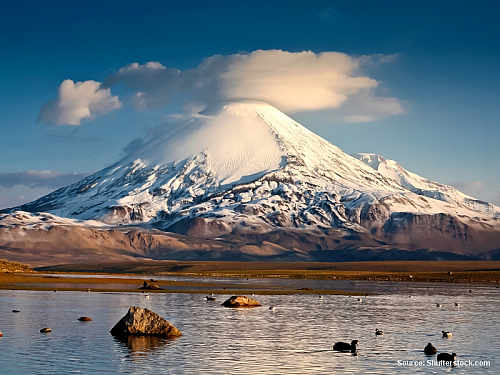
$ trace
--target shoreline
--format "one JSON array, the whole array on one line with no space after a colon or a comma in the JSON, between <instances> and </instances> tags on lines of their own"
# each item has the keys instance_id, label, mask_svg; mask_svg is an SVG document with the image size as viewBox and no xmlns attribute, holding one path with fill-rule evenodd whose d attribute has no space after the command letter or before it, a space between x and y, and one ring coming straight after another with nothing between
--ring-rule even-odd
<instances>
[{"instance_id":1,"label":"shoreline","mask_svg":"<svg viewBox=\"0 0 500 375\"><path fill-rule=\"evenodd\" d=\"M312 263L287 263L192 261L143 261L141 262L78 264L42 267L33 272L0 272L0 289L7 290L71 291L160 293L233 294L334 294L358 295L352 291L336 290L324 290L305 288L267 287L243 284L235 281L244 278L248 279L273 278L303 280L340 280L413 283L414 282L476 284L496 286L500 284L500 261L457 261L429 262L425 261L407 262L400 261L380 262ZM164 280L154 280L155 276L214 278L213 282L195 282ZM159 285L161 289L140 289L144 281Z\"/></svg>"},{"instance_id":2,"label":"shoreline","mask_svg":"<svg viewBox=\"0 0 500 375\"><path fill-rule=\"evenodd\" d=\"M500 284L500 261L388 261L327 263L309 262L228 262L206 261L137 261L133 262L100 263L63 265L36 268L38 272L76 273L93 274L179 276L203 277L252 278L330 279L335 280L361 280L415 282L440 282L465 283Z\"/></svg>"}]
</instances>

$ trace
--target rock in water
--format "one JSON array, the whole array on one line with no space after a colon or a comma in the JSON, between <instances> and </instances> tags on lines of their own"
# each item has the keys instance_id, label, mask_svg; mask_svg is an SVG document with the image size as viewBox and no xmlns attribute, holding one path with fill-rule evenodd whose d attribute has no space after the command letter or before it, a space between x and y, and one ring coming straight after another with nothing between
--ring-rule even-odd
<instances>
[{"instance_id":1,"label":"rock in water","mask_svg":"<svg viewBox=\"0 0 500 375\"><path fill-rule=\"evenodd\" d=\"M182 335L180 331L165 319L150 310L134 306L131 306L127 314L111 329L111 334L116 336L137 335L156 335L170 338L179 337Z\"/></svg>"},{"instance_id":2,"label":"rock in water","mask_svg":"<svg viewBox=\"0 0 500 375\"><path fill-rule=\"evenodd\" d=\"M80 321L91 321L93 320L89 317L83 316L77 319Z\"/></svg>"},{"instance_id":3,"label":"rock in water","mask_svg":"<svg viewBox=\"0 0 500 375\"><path fill-rule=\"evenodd\" d=\"M245 307L256 307L261 306L261 304L255 300L251 299L246 296L232 296L232 297L225 301L222 305L226 307L238 308Z\"/></svg>"}]
</instances>

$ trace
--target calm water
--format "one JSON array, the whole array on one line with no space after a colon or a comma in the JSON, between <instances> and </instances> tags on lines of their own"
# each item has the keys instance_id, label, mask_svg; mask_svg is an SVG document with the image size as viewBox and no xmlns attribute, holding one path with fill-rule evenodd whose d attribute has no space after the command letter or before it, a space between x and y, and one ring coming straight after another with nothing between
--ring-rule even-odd
<instances>
[{"instance_id":1,"label":"calm water","mask_svg":"<svg viewBox=\"0 0 500 375\"><path fill-rule=\"evenodd\" d=\"M100 374L299 374L352 373L375 374L408 373L499 374L500 370L498 359L500 352L500 289L486 286L438 284L423 284L298 280L260 280L247 281L264 285L305 286L381 293L375 296L362 297L361 303L356 297L304 295L258 295L254 297L264 306L252 309L228 309L219 305L232 294L216 296L217 302L207 302L203 295L177 293L171 294L152 294L149 300L139 293L108 293L0 291L0 330L4 336L0 338L0 373L4 374ZM174 340L141 337L122 342L109 334L110 329L133 305L149 308L175 325L184 335ZM426 360L435 360L436 356L426 357L422 351L429 341L441 352L457 352L459 361L491 361L490 366L445 368L428 366ZM333 342L359 340L358 356L332 351ZM424 366L408 367L398 365L398 361L424 361ZM452 331L452 339L442 338L441 330ZM80 322L76 319L83 315L92 317L92 322ZM38 332L43 326L54 329L49 335ZM375 327L384 330L385 336L374 336ZM276 304L276 311L267 309ZM21 313L11 313L15 308Z\"/></svg>"}]
</instances>

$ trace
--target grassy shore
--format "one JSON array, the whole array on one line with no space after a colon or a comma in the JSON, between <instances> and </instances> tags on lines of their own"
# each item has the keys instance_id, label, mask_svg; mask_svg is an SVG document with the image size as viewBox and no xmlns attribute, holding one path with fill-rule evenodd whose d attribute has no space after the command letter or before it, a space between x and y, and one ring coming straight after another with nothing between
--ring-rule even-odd
<instances>
[{"instance_id":1,"label":"grassy shore","mask_svg":"<svg viewBox=\"0 0 500 375\"><path fill-rule=\"evenodd\" d=\"M175 292L209 294L300 294L304 293L317 294L356 294L351 292L335 290L318 290L306 288L263 287L255 286L249 281L247 285L236 279L271 278L390 281L409 282L442 282L465 283L500 284L500 262L486 261L457 261L429 262L425 261L403 262L392 261L388 262L305 263L220 262L147 261L143 262L80 264L39 268L33 273L6 272L0 273L0 289L22 290L75 290L97 292L132 292L163 293ZM213 282L193 282L154 280L154 276L188 276L213 278ZM161 290L140 290L144 282L160 286ZM69 274L96 274L96 277L74 277ZM105 277L111 274L115 277Z\"/></svg>"}]
</instances>

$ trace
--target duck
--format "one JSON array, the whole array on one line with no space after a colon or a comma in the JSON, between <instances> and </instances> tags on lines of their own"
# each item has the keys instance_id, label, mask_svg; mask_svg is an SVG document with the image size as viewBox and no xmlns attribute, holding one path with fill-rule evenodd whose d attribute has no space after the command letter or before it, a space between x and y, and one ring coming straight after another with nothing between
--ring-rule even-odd
<instances>
[{"instance_id":1,"label":"duck","mask_svg":"<svg viewBox=\"0 0 500 375\"><path fill-rule=\"evenodd\" d=\"M450 354L446 353L440 353L437 357L437 361L439 362L441 361L452 362L456 361L457 354L455 353ZM453 366L453 363L452 364Z\"/></svg>"},{"instance_id":2,"label":"duck","mask_svg":"<svg viewBox=\"0 0 500 375\"><path fill-rule=\"evenodd\" d=\"M435 305L439 308L443 306L442 305L438 303L438 304Z\"/></svg>"},{"instance_id":3,"label":"duck","mask_svg":"<svg viewBox=\"0 0 500 375\"><path fill-rule=\"evenodd\" d=\"M39 331L42 333L50 333L52 330L49 328L43 328Z\"/></svg>"},{"instance_id":4,"label":"duck","mask_svg":"<svg viewBox=\"0 0 500 375\"><path fill-rule=\"evenodd\" d=\"M378 329L376 329L375 332L376 335L384 335L384 332Z\"/></svg>"},{"instance_id":5,"label":"duck","mask_svg":"<svg viewBox=\"0 0 500 375\"><path fill-rule=\"evenodd\" d=\"M424 353L427 355L433 355L437 353L436 348L430 343L428 343L426 347L424 349Z\"/></svg>"},{"instance_id":6,"label":"duck","mask_svg":"<svg viewBox=\"0 0 500 375\"><path fill-rule=\"evenodd\" d=\"M455 305L456 307L460 306L460 304L456 302Z\"/></svg>"},{"instance_id":7,"label":"duck","mask_svg":"<svg viewBox=\"0 0 500 375\"><path fill-rule=\"evenodd\" d=\"M215 301L216 299L217 298L213 297L213 293L211 296L206 296L207 301Z\"/></svg>"},{"instance_id":8,"label":"duck","mask_svg":"<svg viewBox=\"0 0 500 375\"><path fill-rule=\"evenodd\" d=\"M364 301L360 298L356 299L360 302Z\"/></svg>"},{"instance_id":9,"label":"duck","mask_svg":"<svg viewBox=\"0 0 500 375\"><path fill-rule=\"evenodd\" d=\"M271 310L275 310L276 308L276 306L274 305L269 308Z\"/></svg>"},{"instance_id":10,"label":"duck","mask_svg":"<svg viewBox=\"0 0 500 375\"><path fill-rule=\"evenodd\" d=\"M442 331L443 337L447 338L451 338L452 337L452 333L447 331L445 332L446 331Z\"/></svg>"},{"instance_id":11,"label":"duck","mask_svg":"<svg viewBox=\"0 0 500 375\"><path fill-rule=\"evenodd\" d=\"M358 341L359 340L353 340L350 344L343 342L336 342L333 347L333 350L343 352L348 352L355 353L357 349Z\"/></svg>"},{"instance_id":12,"label":"duck","mask_svg":"<svg viewBox=\"0 0 500 375\"><path fill-rule=\"evenodd\" d=\"M149 299L150 297L148 293L147 295L146 293L145 298Z\"/></svg>"}]
</instances>

